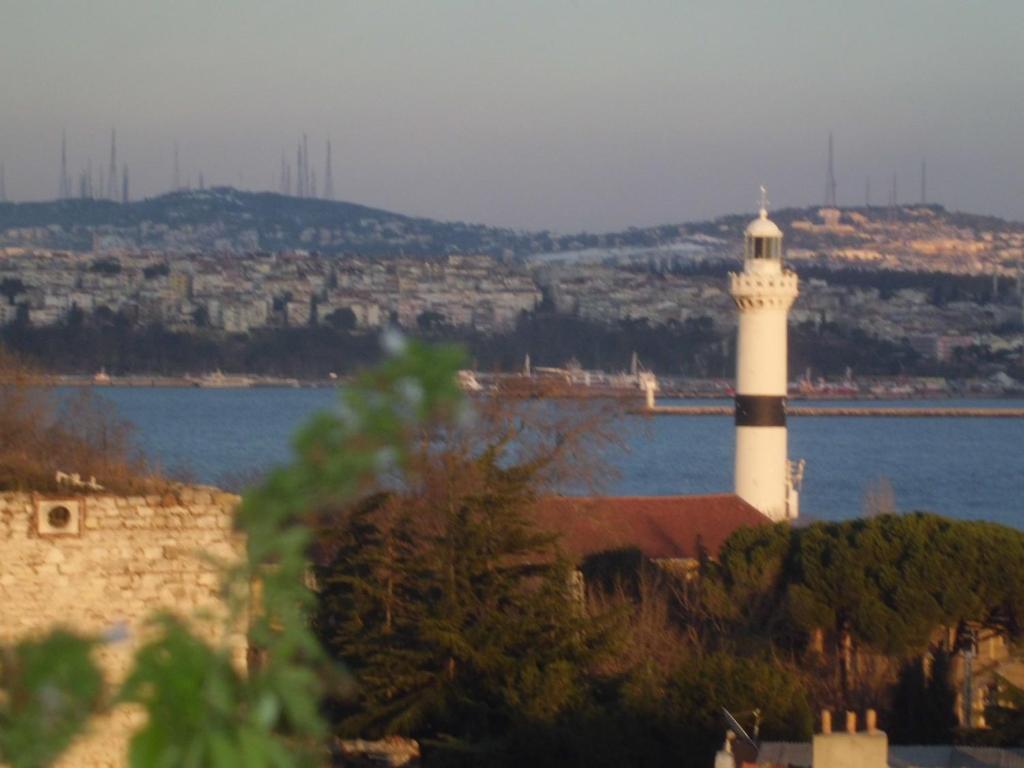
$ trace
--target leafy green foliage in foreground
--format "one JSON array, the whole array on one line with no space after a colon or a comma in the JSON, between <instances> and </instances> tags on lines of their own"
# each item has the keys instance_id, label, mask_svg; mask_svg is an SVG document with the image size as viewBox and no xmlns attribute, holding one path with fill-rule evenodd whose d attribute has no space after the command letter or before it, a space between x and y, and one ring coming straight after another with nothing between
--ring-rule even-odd
<instances>
[{"instance_id":1,"label":"leafy green foliage in foreground","mask_svg":"<svg viewBox=\"0 0 1024 768\"><path fill-rule=\"evenodd\" d=\"M271 685L264 681L247 681L235 670L229 653L223 649L211 649L198 639L177 619L166 617L156 622L161 631L158 639L142 648L137 656L135 669L124 685L121 695L123 699L141 704L150 715L146 723L134 736L130 746L130 765L160 768L182 766L243 766L255 768L297 765L287 740L280 739L282 701L287 696L297 697L306 706L295 719L298 735L315 727L317 713L309 711L305 677L298 678L295 686Z\"/></svg>"},{"instance_id":2,"label":"leafy green foliage in foreground","mask_svg":"<svg viewBox=\"0 0 1024 768\"><path fill-rule=\"evenodd\" d=\"M83 726L99 703L103 685L101 676L89 656L95 643L62 630L56 630L41 639L25 641L0 654L0 759L8 762L15 768L41 768L56 759Z\"/></svg>"}]
</instances>

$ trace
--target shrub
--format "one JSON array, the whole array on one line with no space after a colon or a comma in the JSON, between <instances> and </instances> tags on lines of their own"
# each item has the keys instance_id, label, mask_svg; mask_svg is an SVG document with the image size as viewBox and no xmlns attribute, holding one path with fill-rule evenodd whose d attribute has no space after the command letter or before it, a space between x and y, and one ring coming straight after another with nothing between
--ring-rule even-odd
<instances>
[{"instance_id":1,"label":"shrub","mask_svg":"<svg viewBox=\"0 0 1024 768\"><path fill-rule=\"evenodd\" d=\"M137 492L158 486L161 482L149 469L134 442L131 426L118 418L111 405L86 387L69 394L55 390L52 379L0 347L0 490L57 490L56 473L77 474L86 482L92 476L107 492ZM90 491L87 486L75 491Z\"/></svg>"}]
</instances>

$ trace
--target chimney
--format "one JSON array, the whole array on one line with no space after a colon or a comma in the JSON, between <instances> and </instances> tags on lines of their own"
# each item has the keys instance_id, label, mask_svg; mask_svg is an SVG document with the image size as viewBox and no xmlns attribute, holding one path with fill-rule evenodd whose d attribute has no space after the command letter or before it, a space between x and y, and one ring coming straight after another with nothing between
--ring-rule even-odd
<instances>
[{"instance_id":1,"label":"chimney","mask_svg":"<svg viewBox=\"0 0 1024 768\"><path fill-rule=\"evenodd\" d=\"M888 742L886 734L877 728L877 716L875 710L869 709L864 714L865 731L857 731L857 712L847 710L845 720L846 730L836 732L832 731L832 713L827 710L821 712L821 733L815 735L812 744L812 768L888 768Z\"/></svg>"},{"instance_id":2,"label":"chimney","mask_svg":"<svg viewBox=\"0 0 1024 768\"><path fill-rule=\"evenodd\" d=\"M877 715L875 709L867 709L865 713L865 725L867 733L878 733L877 724Z\"/></svg>"},{"instance_id":3,"label":"chimney","mask_svg":"<svg viewBox=\"0 0 1024 768\"><path fill-rule=\"evenodd\" d=\"M716 754L714 768L736 768L736 759L733 753L732 742L735 738L735 734L732 730L728 730L722 747Z\"/></svg>"}]
</instances>

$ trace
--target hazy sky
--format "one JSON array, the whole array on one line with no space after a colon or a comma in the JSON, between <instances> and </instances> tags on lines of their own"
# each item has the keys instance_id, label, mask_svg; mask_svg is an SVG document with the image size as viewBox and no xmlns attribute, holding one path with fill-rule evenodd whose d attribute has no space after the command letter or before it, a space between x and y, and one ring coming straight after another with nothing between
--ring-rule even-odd
<instances>
[{"instance_id":1,"label":"hazy sky","mask_svg":"<svg viewBox=\"0 0 1024 768\"><path fill-rule=\"evenodd\" d=\"M297 138L306 131L316 175L322 179L324 139L333 137L335 197L406 213L521 227L592 231L689 220L754 208L759 183L766 182L774 205L819 203L823 197L828 131L834 130L839 203L862 204L870 176L873 202L884 203L896 172L901 200L918 200L920 161L927 157L929 199L956 208L1024 219L1024 0L876 0L747 2L664 0L364 0L0 0L0 159L5 165L8 196L15 199L53 198L58 190L60 134L66 128L72 175L87 163L106 167L110 127L117 127L119 156L130 165L134 197L165 191L172 181L172 146L178 141L183 176L250 188L277 188L282 149L293 163Z\"/></svg>"}]
</instances>

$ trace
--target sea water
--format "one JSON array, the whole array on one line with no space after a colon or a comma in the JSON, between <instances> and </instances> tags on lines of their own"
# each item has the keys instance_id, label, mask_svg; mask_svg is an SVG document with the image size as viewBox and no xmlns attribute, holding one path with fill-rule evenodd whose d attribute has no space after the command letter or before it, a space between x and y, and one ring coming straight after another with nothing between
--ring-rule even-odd
<instances>
[{"instance_id":1,"label":"sea water","mask_svg":"<svg viewBox=\"0 0 1024 768\"><path fill-rule=\"evenodd\" d=\"M841 519L861 515L869 488L884 479L891 485L899 510L928 510L963 519L988 519L1024 529L1024 420L1020 419L836 417L790 417L790 457L807 459L801 502L803 519ZM109 388L99 392L113 403L121 417L135 424L137 440L149 458L168 472L182 474L198 482L238 486L274 464L289 460L293 432L315 411L333 406L337 394L331 389L283 389ZM734 435L732 419L727 416L623 416L617 426L624 445L607 450L607 460L617 471L601 492L628 495L699 494L732 491ZM892 405L989 406L1023 407L1024 403L1003 401L934 401Z\"/></svg>"}]
</instances>

